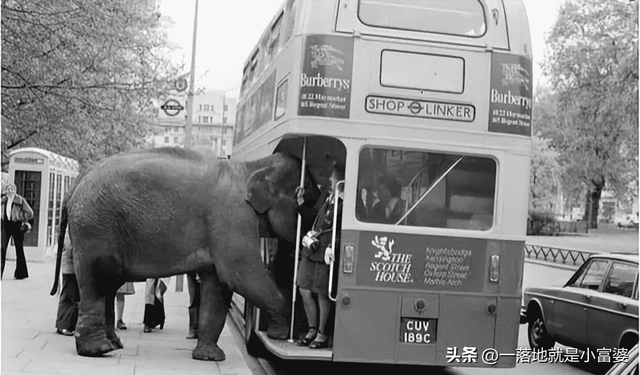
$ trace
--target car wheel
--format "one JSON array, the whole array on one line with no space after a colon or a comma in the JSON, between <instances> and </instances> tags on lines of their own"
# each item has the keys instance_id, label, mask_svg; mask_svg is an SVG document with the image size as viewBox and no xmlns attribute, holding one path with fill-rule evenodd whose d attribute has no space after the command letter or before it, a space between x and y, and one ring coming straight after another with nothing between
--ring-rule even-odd
<instances>
[{"instance_id":1,"label":"car wheel","mask_svg":"<svg viewBox=\"0 0 640 375\"><path fill-rule=\"evenodd\" d=\"M532 350L546 350L554 347L555 341L548 333L544 322L540 313L535 313L530 319L528 325L528 338L530 346Z\"/></svg>"}]
</instances>

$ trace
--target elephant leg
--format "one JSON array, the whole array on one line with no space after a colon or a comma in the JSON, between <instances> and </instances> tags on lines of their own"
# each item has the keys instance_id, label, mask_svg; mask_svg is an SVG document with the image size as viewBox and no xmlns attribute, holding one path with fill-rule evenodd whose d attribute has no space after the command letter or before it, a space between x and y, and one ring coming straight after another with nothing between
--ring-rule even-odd
<instances>
[{"instance_id":1,"label":"elephant leg","mask_svg":"<svg viewBox=\"0 0 640 375\"><path fill-rule=\"evenodd\" d=\"M290 319L290 311L288 312L288 305L280 290L261 264L248 265L237 271L239 281L235 283L235 292L239 294L258 307L266 311L270 317L269 327L267 333L270 338L277 339L286 339L289 333ZM290 289L287 293L291 293Z\"/></svg>"},{"instance_id":2,"label":"elephant leg","mask_svg":"<svg viewBox=\"0 0 640 375\"><path fill-rule=\"evenodd\" d=\"M114 302L117 289L108 292L105 301L105 329L108 340L112 342L118 349L123 348L123 345L117 334L115 330L115 321Z\"/></svg>"},{"instance_id":3,"label":"elephant leg","mask_svg":"<svg viewBox=\"0 0 640 375\"><path fill-rule=\"evenodd\" d=\"M214 269L209 272L204 272L200 273L201 283L201 295L198 325L198 343L192 354L193 359L204 360L223 361L226 357L224 351L220 349L217 343L224 326L230 305L231 298L233 293L224 285L223 285Z\"/></svg>"},{"instance_id":4,"label":"elephant leg","mask_svg":"<svg viewBox=\"0 0 640 375\"><path fill-rule=\"evenodd\" d=\"M114 275L107 275L104 270L114 269L110 262L99 259L88 266L76 268L80 293L79 316L75 336L77 353L82 356L96 357L117 349L124 348L117 335L113 331L115 289L111 292L111 286L105 281ZM111 325L109 326L107 320L110 313ZM109 295L109 302L106 301Z\"/></svg>"}]
</instances>

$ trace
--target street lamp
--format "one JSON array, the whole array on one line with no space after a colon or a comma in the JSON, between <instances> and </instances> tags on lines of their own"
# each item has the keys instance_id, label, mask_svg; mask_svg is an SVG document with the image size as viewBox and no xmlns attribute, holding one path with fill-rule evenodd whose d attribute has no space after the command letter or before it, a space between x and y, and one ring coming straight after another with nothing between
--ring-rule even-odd
<instances>
[{"instance_id":1,"label":"street lamp","mask_svg":"<svg viewBox=\"0 0 640 375\"><path fill-rule=\"evenodd\" d=\"M198 8L198 0L195 0L194 26L193 29L192 51L190 77L190 83L187 95L187 117L185 127L185 131L184 148L191 148L192 144L192 133L193 111L193 102L195 78L195 68L196 50L197 30Z\"/></svg>"}]
</instances>

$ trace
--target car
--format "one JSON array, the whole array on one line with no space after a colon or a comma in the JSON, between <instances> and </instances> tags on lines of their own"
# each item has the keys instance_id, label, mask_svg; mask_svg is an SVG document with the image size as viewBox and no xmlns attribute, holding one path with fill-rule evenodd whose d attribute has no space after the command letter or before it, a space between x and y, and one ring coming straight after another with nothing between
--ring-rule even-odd
<instances>
[{"instance_id":1,"label":"car","mask_svg":"<svg viewBox=\"0 0 640 375\"><path fill-rule=\"evenodd\" d=\"M639 370L638 355L638 345L635 345L628 353L628 359L625 361L619 362L614 365L607 371L606 375L638 375Z\"/></svg>"},{"instance_id":2,"label":"car","mask_svg":"<svg viewBox=\"0 0 640 375\"><path fill-rule=\"evenodd\" d=\"M637 217L635 217L631 215L627 215L627 216L619 218L618 217L615 221L616 225L620 228L632 228L638 229L639 226Z\"/></svg>"},{"instance_id":3,"label":"car","mask_svg":"<svg viewBox=\"0 0 640 375\"><path fill-rule=\"evenodd\" d=\"M551 287L527 287L524 292L524 316L520 319L528 324L528 340L532 350L545 350L554 347L555 342L582 350L605 348L623 348L630 349L638 343L638 254L618 254L612 253L591 255L563 286Z\"/></svg>"}]
</instances>

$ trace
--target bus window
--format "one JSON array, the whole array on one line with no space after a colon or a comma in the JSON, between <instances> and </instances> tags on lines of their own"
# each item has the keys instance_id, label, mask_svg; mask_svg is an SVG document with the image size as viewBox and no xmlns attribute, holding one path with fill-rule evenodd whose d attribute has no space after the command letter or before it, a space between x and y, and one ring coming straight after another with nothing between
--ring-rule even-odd
<instances>
[{"instance_id":1,"label":"bus window","mask_svg":"<svg viewBox=\"0 0 640 375\"><path fill-rule=\"evenodd\" d=\"M276 96L275 121L281 117L285 114L286 110L287 95L288 85L288 80L283 81L285 82L280 83L277 89Z\"/></svg>"},{"instance_id":2,"label":"bus window","mask_svg":"<svg viewBox=\"0 0 640 375\"><path fill-rule=\"evenodd\" d=\"M473 37L479 37L485 34L486 28L483 8L479 0L458 0L454 1L446 0L359 0L358 16L361 22L368 26L395 29Z\"/></svg>"},{"instance_id":3,"label":"bus window","mask_svg":"<svg viewBox=\"0 0 640 375\"><path fill-rule=\"evenodd\" d=\"M394 149L372 148L363 148L360 154L356 214L358 221L396 225L477 230L489 230L493 222L496 176L496 163L492 158L474 156Z\"/></svg>"}]
</instances>

